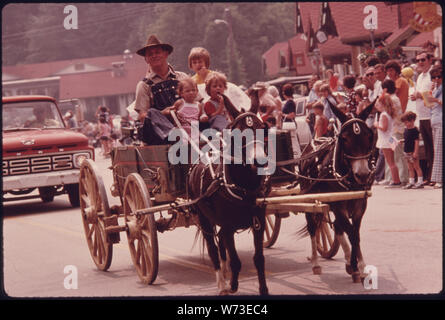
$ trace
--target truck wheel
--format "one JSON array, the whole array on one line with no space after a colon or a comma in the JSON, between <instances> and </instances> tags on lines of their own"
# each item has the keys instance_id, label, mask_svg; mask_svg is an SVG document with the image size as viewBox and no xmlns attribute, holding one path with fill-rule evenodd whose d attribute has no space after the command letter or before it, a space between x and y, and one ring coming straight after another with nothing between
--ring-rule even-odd
<instances>
[{"instance_id":1,"label":"truck wheel","mask_svg":"<svg viewBox=\"0 0 445 320\"><path fill-rule=\"evenodd\" d=\"M38 188L40 197L41 199L44 203L51 202L54 200L55 192L56 192L56 188L52 186L47 186L49 187L42 187Z\"/></svg>"},{"instance_id":2,"label":"truck wheel","mask_svg":"<svg viewBox=\"0 0 445 320\"><path fill-rule=\"evenodd\" d=\"M69 200L72 207L78 207L80 206L79 189L79 184L69 184L64 186L68 194Z\"/></svg>"}]
</instances>

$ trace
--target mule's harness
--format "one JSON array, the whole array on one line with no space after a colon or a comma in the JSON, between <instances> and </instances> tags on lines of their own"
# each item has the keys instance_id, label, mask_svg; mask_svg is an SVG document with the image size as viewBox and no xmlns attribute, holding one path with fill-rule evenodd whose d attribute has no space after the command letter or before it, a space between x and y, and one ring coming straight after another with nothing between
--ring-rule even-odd
<instances>
[{"instance_id":1,"label":"mule's harness","mask_svg":"<svg viewBox=\"0 0 445 320\"><path fill-rule=\"evenodd\" d=\"M350 168L346 174L342 175L337 171L337 166L336 164L340 133L349 125L353 125L353 132L357 135L361 133L361 129L359 123L366 124L363 120L354 117L343 123L339 131L334 138L328 138L326 142L317 148L312 139L311 145L314 151L297 159L294 159L277 162L276 165L279 169L288 174L293 175L298 178L299 178L316 182L336 182L346 190L351 190L352 183L348 179L352 173ZM283 166L291 164L300 164L304 161L312 159L322 152L333 147L334 148L333 152L331 170L332 178L318 178L307 176L294 172L282 167ZM353 156L343 152L343 157L344 157L350 160L357 160L368 159L372 154L372 147L369 152L363 155ZM373 168L370 175L376 170Z\"/></svg>"}]
</instances>

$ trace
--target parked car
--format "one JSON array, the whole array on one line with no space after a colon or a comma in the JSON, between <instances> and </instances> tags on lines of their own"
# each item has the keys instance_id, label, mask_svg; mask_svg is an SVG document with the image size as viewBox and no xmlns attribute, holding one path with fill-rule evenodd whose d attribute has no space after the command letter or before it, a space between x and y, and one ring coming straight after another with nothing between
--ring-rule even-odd
<instances>
[{"instance_id":1,"label":"parked car","mask_svg":"<svg viewBox=\"0 0 445 320\"><path fill-rule=\"evenodd\" d=\"M55 195L67 194L72 207L79 206L79 169L83 160L89 158L94 159L94 149L88 145L88 138L80 133L66 128L56 101L53 97L32 95L24 96L2 97L2 116L3 144L2 149L3 171L3 201L13 201L40 197L45 202L53 201ZM31 194L37 189L38 195ZM8 194L17 197L4 197Z\"/></svg>"}]
</instances>

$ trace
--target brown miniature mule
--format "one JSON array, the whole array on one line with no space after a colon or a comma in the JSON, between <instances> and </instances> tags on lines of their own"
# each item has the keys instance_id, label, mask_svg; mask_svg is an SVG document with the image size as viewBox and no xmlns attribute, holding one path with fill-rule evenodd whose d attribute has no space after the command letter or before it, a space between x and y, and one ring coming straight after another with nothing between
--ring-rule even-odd
<instances>
[{"instance_id":1,"label":"brown miniature mule","mask_svg":"<svg viewBox=\"0 0 445 320\"><path fill-rule=\"evenodd\" d=\"M263 253L263 236L265 225L265 209L256 205L256 199L264 195L267 189L268 179L265 175L258 175L257 170L261 162L259 158L264 157L265 153L264 146L255 142L254 152L249 153L244 139L242 143L243 157L241 164L228 163L210 164L198 163L191 168L188 179L189 199L196 199L201 198L193 207L193 211L198 215L199 227L207 246L208 253L215 269L219 294L225 295L236 292L238 288L238 279L241 266L241 262L235 249L234 233L238 230L252 228L255 249L254 263L257 270L259 283L259 292L262 296L268 294L265 275L265 261ZM250 111L241 113L235 108L227 97L223 96L226 108L234 120L229 124L228 129L234 130L239 129L241 133L248 129L266 129L265 125L256 115L258 108L258 91L251 91L251 97L252 103ZM230 287L226 287L224 276L226 261L226 251L229 257L231 275ZM250 157L251 162L247 165L246 160ZM219 240L218 247L214 241ZM215 232L219 226L219 232Z\"/></svg>"},{"instance_id":2,"label":"brown miniature mule","mask_svg":"<svg viewBox=\"0 0 445 320\"><path fill-rule=\"evenodd\" d=\"M331 108L342 124L336 137L326 140L317 147L313 145L304 150L302 156L303 161L299 164L300 184L303 193L320 193L369 190L374 180L374 171L371 163L373 151L375 147L375 139L373 131L369 128L364 121L368 116L374 106L376 99L355 118L347 115L331 104ZM345 253L346 265L346 271L351 274L354 282L359 282L364 276L364 269L365 265L360 247L360 225L367 206L367 198L334 202L328 203L335 216L334 226L335 234ZM305 229L311 237L312 251L311 261L314 274L321 274L321 268L318 263L316 237L316 231L320 226L322 216L306 213L307 224ZM345 232L351 244L352 251L344 237Z\"/></svg>"}]
</instances>

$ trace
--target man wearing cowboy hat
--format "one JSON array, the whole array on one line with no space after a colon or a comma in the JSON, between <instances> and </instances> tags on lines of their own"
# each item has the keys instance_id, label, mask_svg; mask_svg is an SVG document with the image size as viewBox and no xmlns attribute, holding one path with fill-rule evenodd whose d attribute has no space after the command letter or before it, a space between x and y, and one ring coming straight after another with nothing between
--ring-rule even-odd
<instances>
[{"instance_id":1,"label":"man wearing cowboy hat","mask_svg":"<svg viewBox=\"0 0 445 320\"><path fill-rule=\"evenodd\" d=\"M174 50L171 45L160 42L155 35L151 35L148 39L146 45L137 51L137 54L144 57L149 67L146 77L143 80L138 82L136 89L135 109L139 114L139 119L144 121L144 125L142 129L142 141L148 144L161 144L166 143L169 131L173 128L172 124L166 117L170 112L175 101L179 99L176 89L179 80L187 77L186 73L175 71L168 61L168 56Z\"/></svg>"}]
</instances>

